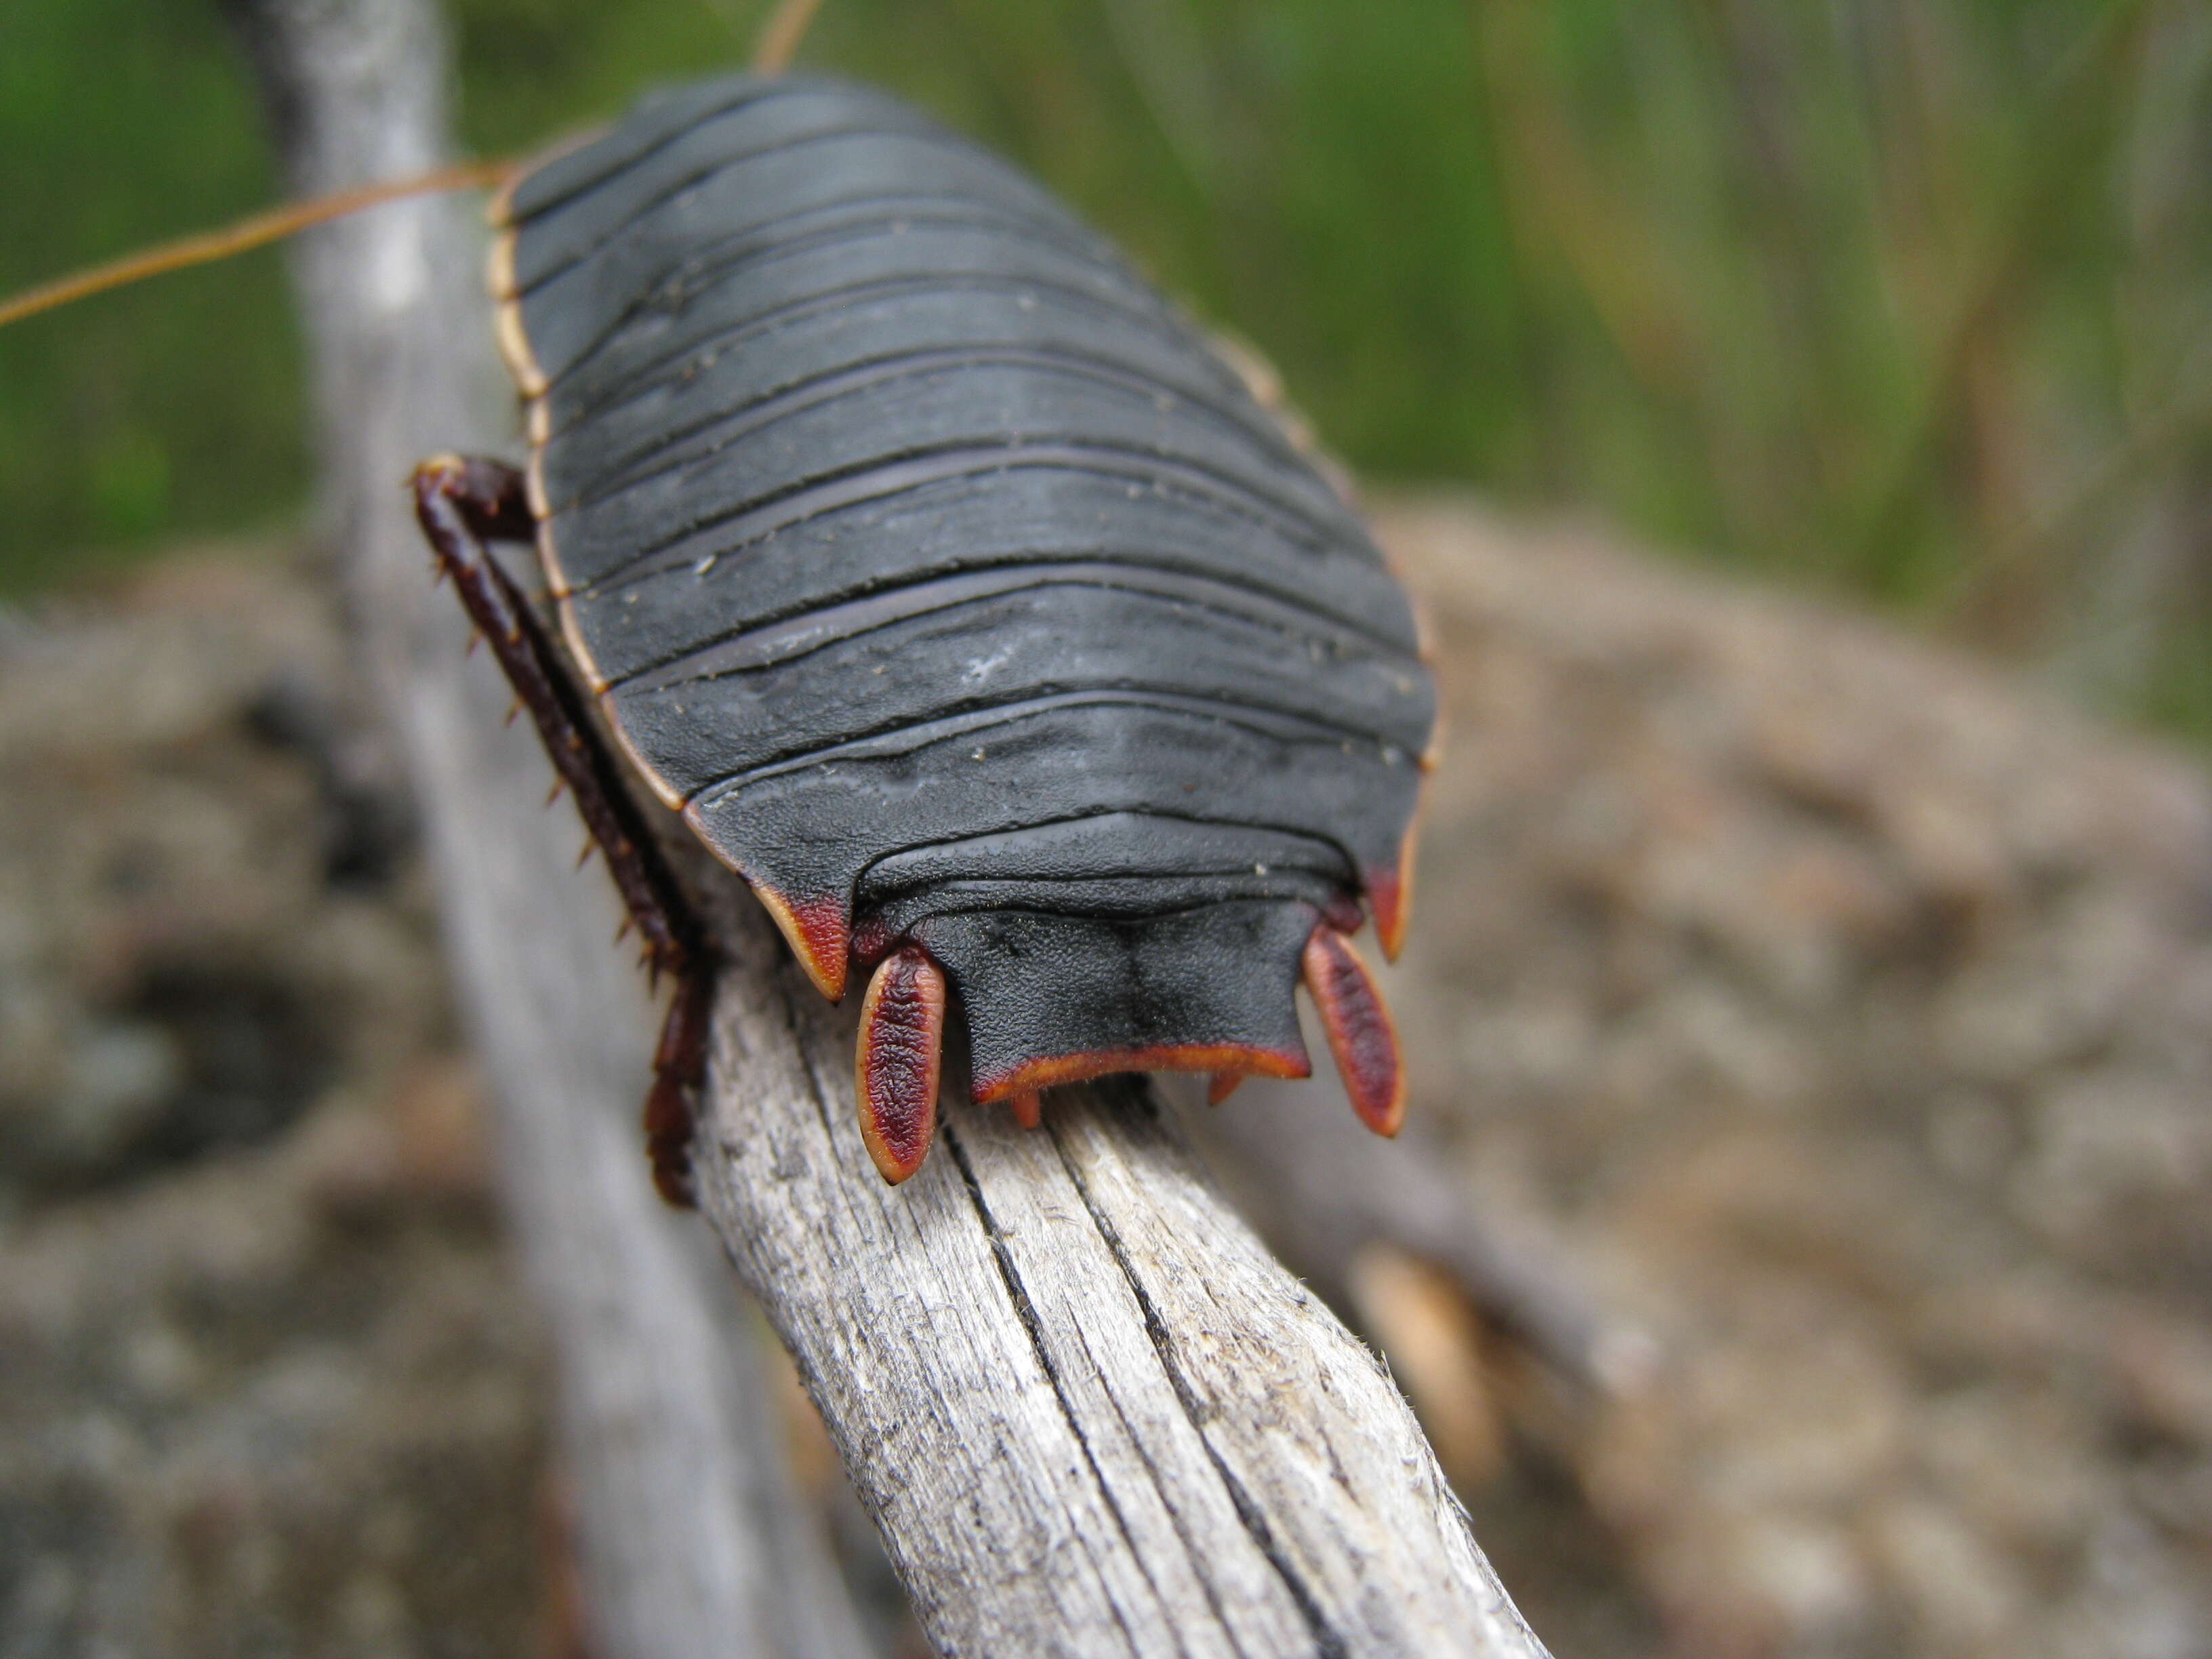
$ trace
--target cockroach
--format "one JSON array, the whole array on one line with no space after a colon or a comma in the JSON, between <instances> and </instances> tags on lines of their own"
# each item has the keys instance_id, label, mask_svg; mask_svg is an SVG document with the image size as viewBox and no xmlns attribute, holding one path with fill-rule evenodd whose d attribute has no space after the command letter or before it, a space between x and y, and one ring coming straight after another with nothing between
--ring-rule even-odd
<instances>
[{"instance_id":1,"label":"cockroach","mask_svg":"<svg viewBox=\"0 0 2212 1659\"><path fill-rule=\"evenodd\" d=\"M688 1201L691 1092L702 1079L714 951L659 850L633 782L672 810L762 901L812 983L834 1000L865 972L855 1086L864 1142L887 1182L913 1174L933 1139L947 1018L964 1027L970 1095L1036 1123L1042 1089L1119 1072L1200 1071L1218 1102L1246 1076L1307 1076L1294 990L1310 992L1355 1111L1378 1133L1396 1132L1406 1089L1389 1014L1350 937L1367 914L1394 957L1408 917L1411 830L1436 710L1408 601L1351 505L1247 373L1038 183L881 91L812 76L738 74L653 95L603 134L509 169L492 205L497 334L526 410L527 465L443 456L419 467L411 487L434 556L497 655L607 860L654 968L675 979L645 1117L660 1191ZM555 613L549 623L486 550L500 539L534 543Z\"/></svg>"}]
</instances>

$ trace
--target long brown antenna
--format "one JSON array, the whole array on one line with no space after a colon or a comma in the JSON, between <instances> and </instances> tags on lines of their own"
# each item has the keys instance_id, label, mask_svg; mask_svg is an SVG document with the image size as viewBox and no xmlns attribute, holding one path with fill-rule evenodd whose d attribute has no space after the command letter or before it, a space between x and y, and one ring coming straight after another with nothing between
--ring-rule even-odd
<instances>
[{"instance_id":1,"label":"long brown antenna","mask_svg":"<svg viewBox=\"0 0 2212 1659\"><path fill-rule=\"evenodd\" d=\"M34 286L0 301L0 328L96 294L170 271L222 259L282 239L313 225L405 197L505 184L520 163L509 159L460 162L405 179L385 181L279 207L239 221L216 230L195 234ZM788 68L823 0L779 0L759 33L751 66L757 74L775 75Z\"/></svg>"},{"instance_id":2,"label":"long brown antenna","mask_svg":"<svg viewBox=\"0 0 2212 1659\"><path fill-rule=\"evenodd\" d=\"M780 74L788 67L823 0L780 0L758 34L750 68L762 76Z\"/></svg>"},{"instance_id":3,"label":"long brown antenna","mask_svg":"<svg viewBox=\"0 0 2212 1659\"><path fill-rule=\"evenodd\" d=\"M402 179L390 180L290 204L239 221L218 229L190 236L41 284L0 301L0 327L87 296L172 270L218 260L281 239L311 226L404 197L503 184L519 164L512 158L458 163Z\"/></svg>"}]
</instances>

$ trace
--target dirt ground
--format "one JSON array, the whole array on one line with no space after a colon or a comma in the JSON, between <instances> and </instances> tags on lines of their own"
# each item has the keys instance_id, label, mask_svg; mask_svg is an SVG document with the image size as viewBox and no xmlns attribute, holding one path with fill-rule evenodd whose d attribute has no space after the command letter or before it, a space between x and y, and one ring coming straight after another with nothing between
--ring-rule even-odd
<instances>
[{"instance_id":1,"label":"dirt ground","mask_svg":"<svg viewBox=\"0 0 2212 1659\"><path fill-rule=\"evenodd\" d=\"M1662 1358L1634 1399L1549 1437L1662 1631L1683 1651L1714 1655L2202 1656L2212 1653L2212 799L2203 768L2080 718L2047 698L1864 620L1747 594L1624 556L1587 534L1501 526L1466 507L1435 502L1388 514L1385 536L1430 599L1451 734L1423 842L1425 902L1397 994L1425 1115L1454 1127L1470 1198L1550 1243L1613 1310L1656 1336Z\"/></svg>"},{"instance_id":2,"label":"dirt ground","mask_svg":"<svg viewBox=\"0 0 2212 1659\"><path fill-rule=\"evenodd\" d=\"M545 1376L491 1204L473 1079L454 1050L428 902L392 799L354 779L343 653L331 611L297 572L262 560L186 556L104 600L58 602L9 619L0 641L0 1655L482 1655L530 1653L543 1607Z\"/></svg>"},{"instance_id":3,"label":"dirt ground","mask_svg":"<svg viewBox=\"0 0 2212 1659\"><path fill-rule=\"evenodd\" d=\"M1869 622L1686 576L1572 529L1504 524L1465 502L1387 506L1383 533L1430 603L1449 730L1426 822L1414 943L1391 981L1416 1076L1415 1123L1464 1177L1468 1204L1544 1251L1649 1351L1632 1388L1578 1404L1494 1375L1496 1449L1461 1463L1478 1528L1535 1626L1561 1654L2207 1659L2212 1644L2212 796L2203 766L2085 720L2030 690ZM475 1084L446 1007L429 896L349 683L337 621L300 558L255 550L183 556L125 587L0 615L0 1659L52 1655L539 1655L559 1639L545 1366L501 1234Z\"/></svg>"}]
</instances>

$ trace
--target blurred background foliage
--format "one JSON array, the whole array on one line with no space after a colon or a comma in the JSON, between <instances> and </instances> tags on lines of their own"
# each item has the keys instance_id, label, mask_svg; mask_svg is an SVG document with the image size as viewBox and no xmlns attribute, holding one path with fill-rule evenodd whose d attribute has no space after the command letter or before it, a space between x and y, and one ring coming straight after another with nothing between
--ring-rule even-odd
<instances>
[{"instance_id":1,"label":"blurred background foliage","mask_svg":"<svg viewBox=\"0 0 2212 1659\"><path fill-rule=\"evenodd\" d=\"M2203 735L2212 730L2212 10L2196 0L828 0L800 61L887 83L1038 171L1204 314L1259 343L1333 444L1375 480L1468 480L1507 502L1591 507L1663 546L1887 606L2054 673L2094 704ZM296 356L278 258L269 253L111 296L0 335L0 591L22 592L187 537L270 526L300 513L308 477ZM243 72L210 0L15 0L0 10L0 290L262 204L279 191ZM619 108L642 86L729 64L746 52L767 0L451 0L460 40L465 140L480 153L522 149Z\"/></svg>"}]
</instances>

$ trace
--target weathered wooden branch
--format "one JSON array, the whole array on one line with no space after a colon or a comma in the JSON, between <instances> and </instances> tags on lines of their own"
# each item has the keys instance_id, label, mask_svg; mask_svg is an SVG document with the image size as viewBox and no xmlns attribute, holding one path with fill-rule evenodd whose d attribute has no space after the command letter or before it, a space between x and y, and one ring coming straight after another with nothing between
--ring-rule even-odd
<instances>
[{"instance_id":1,"label":"weathered wooden branch","mask_svg":"<svg viewBox=\"0 0 2212 1659\"><path fill-rule=\"evenodd\" d=\"M732 911L700 1164L707 1212L793 1354L933 1641L947 1654L1540 1655L1495 1581L1404 1401L1371 1355L1256 1244L1139 1087L1061 1091L1041 1133L1018 1133L1003 1112L953 1109L928 1168L896 1191L875 1176L853 1122L851 1012L822 1005L750 909ZM487 332L457 222L441 204L414 202L325 232L302 261L334 486L366 648L405 748L444 891L456 969L501 1103L502 1149L526 1253L556 1335L599 1650L612 1656L855 1651L857 1640L755 1433L736 1314L699 1276L680 1221L655 1211L630 1127L649 1025L634 978L605 945L615 920L601 884L568 873L574 826L541 811L546 773L524 732L501 732L498 688L460 663L461 629L429 588L398 485L418 454L480 443L492 429L478 401ZM425 167L439 147L441 49L426 0L233 0L246 16L306 188Z\"/></svg>"},{"instance_id":2,"label":"weathered wooden branch","mask_svg":"<svg viewBox=\"0 0 2212 1659\"><path fill-rule=\"evenodd\" d=\"M934 1643L946 1654L1537 1655L1542 1651L1497 1584L1405 1401L1374 1357L1266 1252L1200 1170L1146 1086L1120 1083L1054 1091L1040 1132L1020 1132L1003 1109L954 1107L922 1173L886 1189L865 1158L851 1102L852 1012L827 1007L792 968L731 975L719 1002L713 1111L700 1168L708 1211L794 1354ZM764 951L765 928L739 924Z\"/></svg>"}]
</instances>

